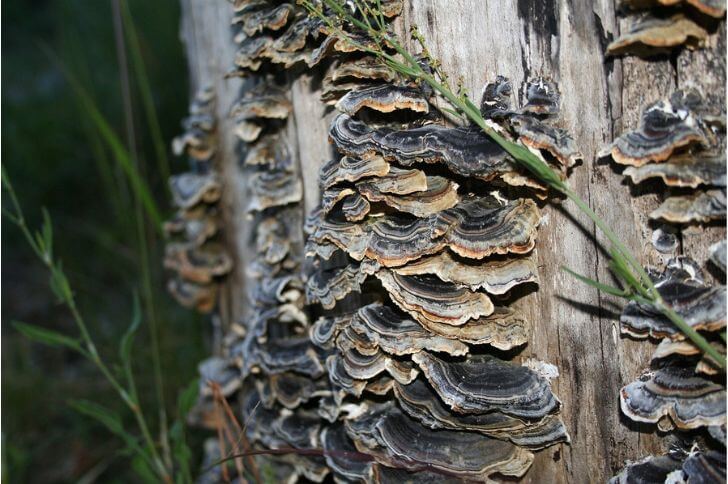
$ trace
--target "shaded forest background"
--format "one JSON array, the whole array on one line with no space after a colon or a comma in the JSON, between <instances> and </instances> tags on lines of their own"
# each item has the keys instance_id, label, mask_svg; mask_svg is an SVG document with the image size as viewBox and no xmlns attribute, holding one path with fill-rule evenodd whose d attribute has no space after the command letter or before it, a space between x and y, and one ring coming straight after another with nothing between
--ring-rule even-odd
<instances>
[{"instance_id":1,"label":"shaded forest background","mask_svg":"<svg viewBox=\"0 0 728 484\"><path fill-rule=\"evenodd\" d=\"M30 0L2 2L2 160L33 227L38 226L42 207L48 208L56 229L56 249L102 353L115 357L119 339L131 320L132 296L143 274L143 264L148 263L159 329L166 399L173 403L177 392L196 375L196 363L204 357L204 321L192 312L181 308L165 293L161 260L161 243L148 221L143 222L150 251L146 262L140 253L133 194L124 175L68 82L64 69L76 78L120 137L128 141L130 125L136 141L136 161L164 216L170 214L166 186L142 105L137 77L130 75L131 102L124 106L112 1L62 0ZM118 458L120 442L99 425L68 407L68 398L92 399L113 407L128 418L119 400L90 364L69 351L33 344L13 329L11 321L17 320L71 333L75 332L69 313L57 304L48 286L48 276L12 224L2 220L2 332L3 482L72 482L101 476L108 482L130 482L129 460ZM171 172L180 171L185 161L172 157L168 141L177 133L188 104L187 68L179 35L179 9L178 0L128 0L134 23ZM156 402L153 398L148 328L145 321L135 346L135 367L148 416L154 421Z\"/></svg>"}]
</instances>

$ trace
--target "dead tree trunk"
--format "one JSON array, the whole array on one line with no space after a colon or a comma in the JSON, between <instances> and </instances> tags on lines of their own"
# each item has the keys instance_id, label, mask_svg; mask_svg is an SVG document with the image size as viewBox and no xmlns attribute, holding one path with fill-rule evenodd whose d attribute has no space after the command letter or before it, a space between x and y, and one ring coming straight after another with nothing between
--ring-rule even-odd
<instances>
[{"instance_id":1,"label":"dead tree trunk","mask_svg":"<svg viewBox=\"0 0 728 484\"><path fill-rule=\"evenodd\" d=\"M659 254L650 243L655 225L646 218L665 194L659 190L640 190L626 183L613 164L596 162L596 153L622 131L636 126L641 107L691 83L701 88L714 106L722 106L725 99L725 22L710 36L708 48L651 60L635 58L604 59L605 44L617 34L623 21L616 16L614 0L575 1L481 0L409 0L398 23L403 34L416 25L423 34L435 58L442 59L444 71L461 80L468 91L478 96L486 82L502 74L519 86L521 81L541 74L557 81L563 94L561 123L574 137L586 160L570 176L570 184L646 263L660 263L673 254ZM571 445L558 445L539 453L525 482L604 482L624 465L624 461L665 451L665 445L652 428L643 428L620 415L618 390L646 368L655 346L620 336L618 316L622 303L600 294L561 271L561 264L596 280L613 283L593 224L569 203L547 205L537 241L540 287L517 303L532 321L532 336L522 358L532 357L557 365L561 375L551 384L563 405L563 418L571 437ZM182 39L187 48L193 89L210 83L217 93L217 113L221 150L218 161L224 184L224 235L237 266L225 286L219 312L223 329L244 316L246 296L245 266L252 256L246 248L251 231L244 215L246 190L228 110L243 86L239 79L226 79L236 53L230 29L231 5L223 0L183 0ZM293 116L289 128L304 180L305 208L308 212L319 202L317 171L329 159L328 124L331 118L318 98L320 72L298 72L292 75ZM724 227L691 227L681 231L678 252L705 262L709 245L725 237Z\"/></svg>"}]
</instances>

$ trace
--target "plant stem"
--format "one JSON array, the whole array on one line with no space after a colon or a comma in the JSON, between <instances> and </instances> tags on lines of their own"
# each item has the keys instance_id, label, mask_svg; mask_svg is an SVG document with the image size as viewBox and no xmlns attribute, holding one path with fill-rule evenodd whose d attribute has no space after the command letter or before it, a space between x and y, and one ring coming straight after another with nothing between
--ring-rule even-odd
<instances>
[{"instance_id":1,"label":"plant stem","mask_svg":"<svg viewBox=\"0 0 728 484\"><path fill-rule=\"evenodd\" d=\"M62 300L71 313L86 350L81 349L81 354L88 358L99 370L133 414L149 450L154 466L162 479L166 482L171 482L171 477L159 455L138 401L124 388L101 358L84 319L79 311L72 291L62 291ZM60 272L60 268L53 259L50 248L41 246L33 237L26 223L24 215L13 187L3 169L2 174L2 182L10 198L13 208L13 212L5 212L10 219L20 230L35 253L52 274Z\"/></svg>"}]
</instances>

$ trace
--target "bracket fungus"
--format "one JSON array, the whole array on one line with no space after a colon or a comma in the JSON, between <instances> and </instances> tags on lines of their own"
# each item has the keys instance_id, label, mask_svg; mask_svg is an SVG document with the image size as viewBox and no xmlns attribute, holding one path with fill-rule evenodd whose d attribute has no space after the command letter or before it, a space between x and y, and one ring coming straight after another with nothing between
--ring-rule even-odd
<instances>
[{"instance_id":1,"label":"bracket fungus","mask_svg":"<svg viewBox=\"0 0 728 484\"><path fill-rule=\"evenodd\" d=\"M638 380L627 385L621 391L620 400L622 411L632 420L650 423L660 423L662 428L670 428L674 425L681 429L694 429L700 427L726 424L726 411L725 407L726 395L725 387L695 374L693 364L669 363L658 369L648 373Z\"/></svg>"},{"instance_id":2,"label":"bracket fungus","mask_svg":"<svg viewBox=\"0 0 728 484\"><path fill-rule=\"evenodd\" d=\"M408 109L416 112L425 113L429 112L429 103L416 88L398 86L386 83L347 92L336 104L336 108L340 111L353 116L362 109L367 108L384 113L388 113L397 110Z\"/></svg>"},{"instance_id":3,"label":"bracket fungus","mask_svg":"<svg viewBox=\"0 0 728 484\"><path fill-rule=\"evenodd\" d=\"M716 220L724 220L726 217L726 193L725 189L715 189L717 190L698 191L691 195L677 196L669 197L656 209L649 214L650 219L661 220L673 223L710 222Z\"/></svg>"},{"instance_id":4,"label":"bracket fungus","mask_svg":"<svg viewBox=\"0 0 728 484\"><path fill-rule=\"evenodd\" d=\"M299 3L268 0L233 0L235 40L238 44L233 75L250 78L229 113L242 146L241 163L247 188L250 257L243 257L248 312L224 336L221 363L237 372L237 383L227 398L237 399L250 445L270 449L295 448L304 452L264 457L274 463L280 481L302 479L320 482L332 473L334 481L389 482L393 479L439 482L524 476L533 461L533 451L569 440L548 380L525 366L496 358L494 350L516 353L527 343L531 325L510 303L522 296L514 287L538 281L535 257L527 256L535 247L540 211L531 197L544 197L544 187L529 177L499 145L475 126L450 126L430 102L433 92L403 81L385 65L338 37L336 29L310 16ZM510 110L510 83L501 78L483 94L483 105L507 136L520 140L562 171L563 177L580 157L569 134L548 124L559 111L560 94L555 83L545 78L530 79L522 88L523 106ZM320 204L303 222L303 185L297 150L290 147L290 66L301 63L311 66L322 62L322 100L342 112L332 119L329 134L336 151L319 171ZM217 231L198 237L193 251L182 245L169 249L168 266L197 280L206 280L216 258L190 257L215 242ZM376 5L386 22L402 11L402 0L383 0ZM190 203L188 208L217 203L220 189ZM488 376L457 386L453 379L475 374ZM177 237L186 230L182 221L169 226ZM358 42L371 46L371 40L353 30ZM200 171L223 185L214 172ZM519 189L501 192L506 184ZM488 294L499 297L498 307Z\"/></svg>"},{"instance_id":5,"label":"bracket fungus","mask_svg":"<svg viewBox=\"0 0 728 484\"><path fill-rule=\"evenodd\" d=\"M659 100L649 105L642 111L638 129L621 134L602 154L610 155L616 163L639 167L651 162L662 162L669 159L677 150L693 145L702 146L711 146L712 138L701 115L701 95L694 90L677 91L668 99Z\"/></svg>"},{"instance_id":6,"label":"bracket fungus","mask_svg":"<svg viewBox=\"0 0 728 484\"><path fill-rule=\"evenodd\" d=\"M709 286L705 283L701 270L695 267L693 261L684 258L671 260L663 272L659 273L652 271L652 277L656 288L667 304L681 316L694 329L704 331L717 331L726 327L726 287L721 285L717 286ZM625 307L620 318L622 332L637 337L670 338L675 340L684 339L684 336L669 319L651 307L631 300Z\"/></svg>"},{"instance_id":7,"label":"bracket fungus","mask_svg":"<svg viewBox=\"0 0 728 484\"><path fill-rule=\"evenodd\" d=\"M222 193L222 184L214 168L214 155L216 151L215 120L214 116L215 100L214 92L210 87L199 90L190 106L190 116L183 122L186 132L172 141L173 151L178 155L187 154L191 170L171 177L169 183L173 201L177 211L172 220L165 223L163 228L170 239L165 246L164 266L175 274L166 284L169 291L181 305L206 313L213 310L218 295L217 285L222 277L232 270L232 259L222 245L215 241L219 228L219 219L216 207Z\"/></svg>"},{"instance_id":8,"label":"bracket fungus","mask_svg":"<svg viewBox=\"0 0 728 484\"><path fill-rule=\"evenodd\" d=\"M708 37L708 32L702 27L681 12L670 17L664 18L645 14L634 19L631 26L616 39L607 46L607 55L619 55L632 53L645 56L653 55L668 52L672 49L683 45L689 49L694 49L704 46Z\"/></svg>"}]
</instances>

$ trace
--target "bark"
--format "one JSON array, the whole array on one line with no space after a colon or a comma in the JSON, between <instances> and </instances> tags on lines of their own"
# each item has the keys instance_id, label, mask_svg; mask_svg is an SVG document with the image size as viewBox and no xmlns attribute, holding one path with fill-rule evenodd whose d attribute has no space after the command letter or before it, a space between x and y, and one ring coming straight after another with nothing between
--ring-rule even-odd
<instances>
[{"instance_id":1,"label":"bark","mask_svg":"<svg viewBox=\"0 0 728 484\"><path fill-rule=\"evenodd\" d=\"M465 87L477 98L487 81L504 74L518 87L524 79L544 74L558 82L562 93L561 127L572 133L586 160L575 169L568 182L646 263L657 264L669 257L655 251L650 242L655 226L646 216L666 194L663 184L653 184L637 189L626 182L614 164L596 161L596 152L624 130L635 127L641 107L693 82L705 92L714 106L722 108L725 98L725 22L721 23L706 49L649 60L635 58L605 59L603 51L625 21L617 17L614 0L575 1L517 0L409 0L398 25L403 33L415 24L425 36L433 56L442 60L444 70L455 79L461 76ZM622 302L604 296L560 270L561 264L594 279L613 284L599 235L591 222L569 202L546 205L537 245L541 287L517 302L533 322L532 337L521 358L533 357L557 365L561 376L551 384L563 403L563 418L572 438L571 444L555 446L539 453L524 482L604 482L624 465L624 461L663 451L667 442L650 429L627 420L619 411L619 388L636 378L647 365L654 346L646 341L635 341L619 336L618 316ZM228 112L242 85L240 80L223 78L232 66L235 51L230 30L231 6L225 0L183 0L182 38L187 47L193 89L208 83L215 86L221 151L218 162L225 185L224 197L225 239L235 257L237 269L226 284L219 312L223 328L245 316L245 273L249 227L244 214L246 192ZM332 154L326 135L330 117L319 100L317 90L322 72L291 72L294 113L287 131L301 165L307 213L318 201L317 171ZM724 226L691 227L682 231L679 251L704 263L709 245L725 236Z\"/></svg>"}]
</instances>

